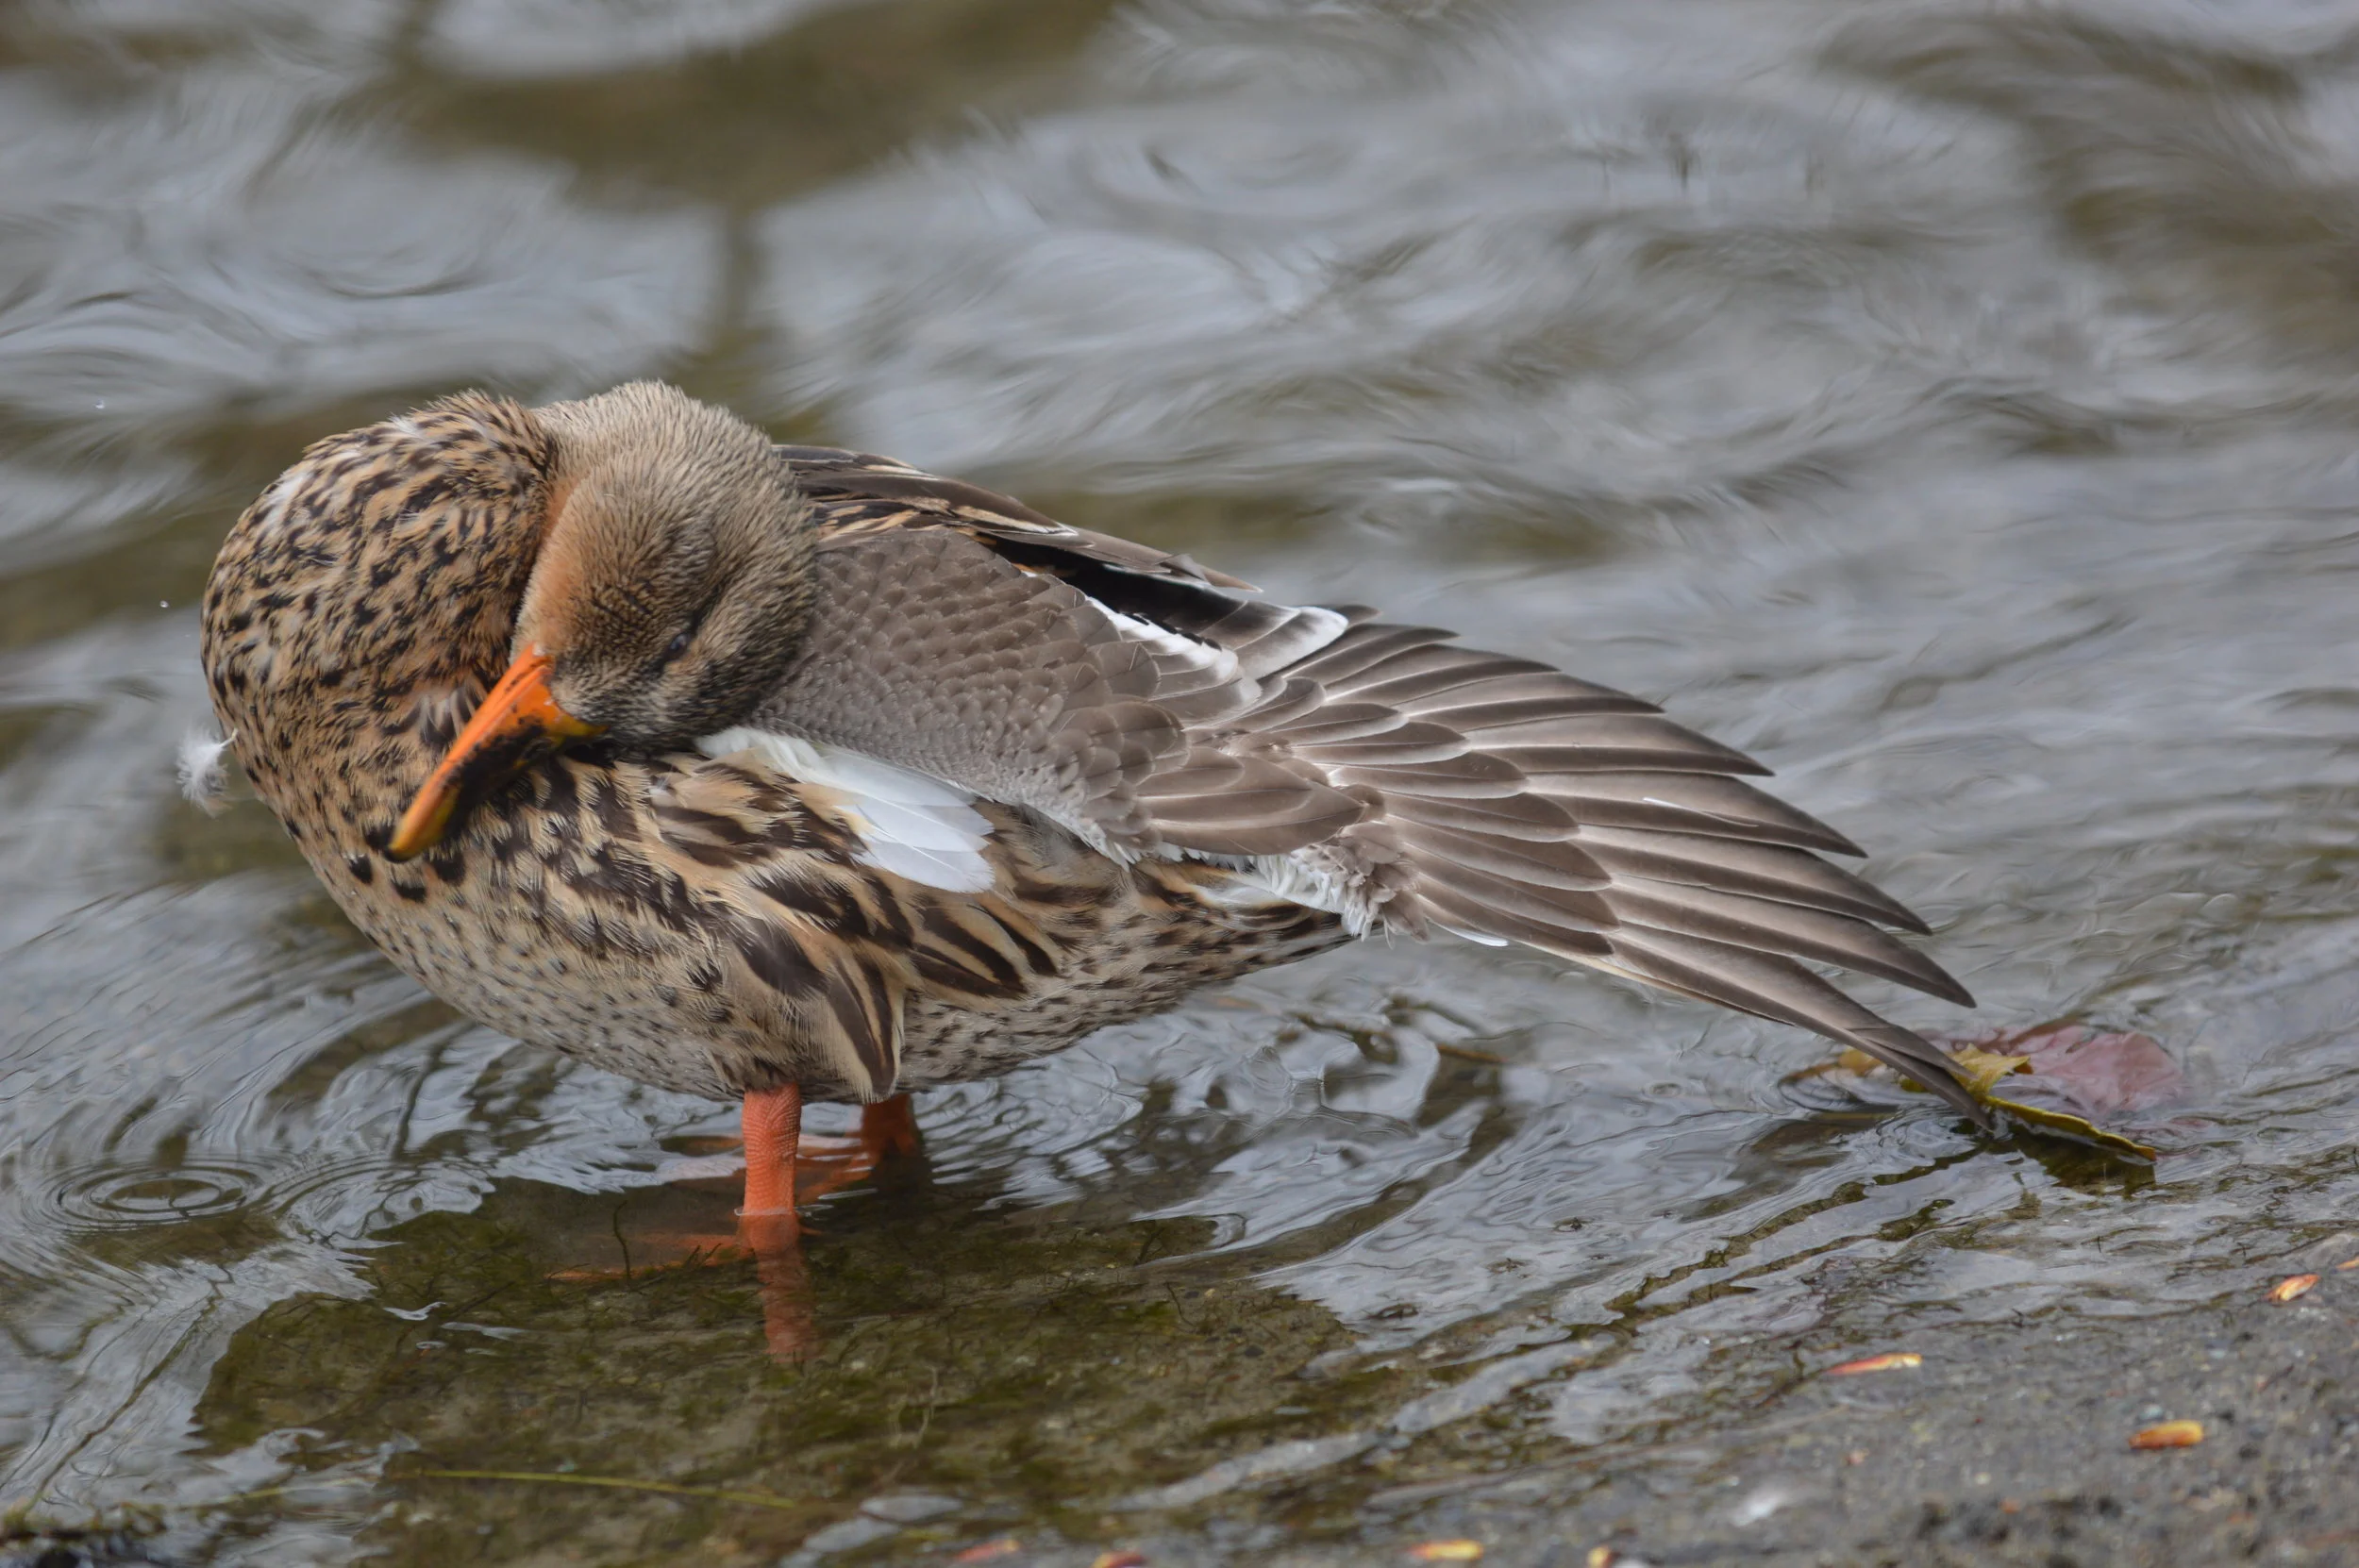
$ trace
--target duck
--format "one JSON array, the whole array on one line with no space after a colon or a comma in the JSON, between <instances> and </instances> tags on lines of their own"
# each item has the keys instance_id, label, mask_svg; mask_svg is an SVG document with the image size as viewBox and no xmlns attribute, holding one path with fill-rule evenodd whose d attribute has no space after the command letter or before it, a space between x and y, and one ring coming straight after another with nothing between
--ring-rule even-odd
<instances>
[{"instance_id":1,"label":"duck","mask_svg":"<svg viewBox=\"0 0 2359 1568\"><path fill-rule=\"evenodd\" d=\"M1062 523L991 490L851 449L777 443L748 421L657 381L537 407L474 391L310 445L230 527L204 592L201 653L213 709L235 761L347 917L400 969L479 1024L634 1080L741 1106L745 1218L793 1228L804 1104L856 1103L871 1146L907 1145L910 1092L1000 1075L1229 979L1378 936L1514 946L1810 1031L1880 1059L1983 1125L1988 1117L1939 1047L1851 997L1822 971L1869 975L1968 1008L1966 990L1903 936L1931 934L1909 909L1830 858L1862 854L1847 837L1749 782L1768 770L1631 695L1356 606L1287 605L1193 559Z\"/></svg>"}]
</instances>

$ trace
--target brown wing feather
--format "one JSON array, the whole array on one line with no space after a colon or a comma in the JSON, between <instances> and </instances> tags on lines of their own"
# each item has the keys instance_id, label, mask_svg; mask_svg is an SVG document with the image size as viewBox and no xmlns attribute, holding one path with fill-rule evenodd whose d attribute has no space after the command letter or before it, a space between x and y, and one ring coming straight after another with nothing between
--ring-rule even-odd
<instances>
[{"instance_id":1,"label":"brown wing feather","mask_svg":"<svg viewBox=\"0 0 2359 1568\"><path fill-rule=\"evenodd\" d=\"M1968 1007L1972 998L1938 965L1879 928L1925 929L1914 914L1862 880L1808 852L1858 853L1847 839L1734 776L1766 772L1749 759L1682 728L1642 701L1523 661L1454 646L1421 629L1362 625L1288 673L1321 684L1328 700L1274 728L1273 740L1307 731L1294 754L1316 761L1410 732L1431 753L1435 729L1463 736L1465 751L1440 763L1354 757L1326 774L1373 792L1374 808L1350 832L1388 854L1366 866L1387 921L1414 930L1430 923L1517 941L1762 1016L1795 1024L1868 1051L1981 1119L1983 1114L1934 1047L1853 1002L1805 965L1817 961L1879 976ZM1546 820L1507 815L1505 805L1545 804L1573 826L1548 837ZM1575 846L1599 878L1575 887L1564 861L1542 853ZM1318 727L1329 710L1354 715L1339 745ZM1506 787L1466 766L1478 760L1514 777ZM1370 709L1397 711L1397 728L1382 730ZM1462 836L1435 840L1444 826Z\"/></svg>"},{"instance_id":2,"label":"brown wing feather","mask_svg":"<svg viewBox=\"0 0 2359 1568\"><path fill-rule=\"evenodd\" d=\"M781 449L823 516L821 609L808 659L758 720L926 770L1055 818L1119 854L1192 854L1284 859L1362 921L1420 935L1436 926L1514 941L1858 1045L1982 1117L1938 1050L1857 1004L1807 966L1817 962L1876 975L1970 1007L1955 979L1882 928L1926 929L1903 906L1813 853L1859 854L1844 836L1743 781L1767 769L1676 724L1648 703L1530 660L1460 646L1447 630L1371 622L1364 609L1306 610L1243 596L1235 584L1178 557L1059 525L1015 501L875 457L822 448Z\"/></svg>"}]
</instances>

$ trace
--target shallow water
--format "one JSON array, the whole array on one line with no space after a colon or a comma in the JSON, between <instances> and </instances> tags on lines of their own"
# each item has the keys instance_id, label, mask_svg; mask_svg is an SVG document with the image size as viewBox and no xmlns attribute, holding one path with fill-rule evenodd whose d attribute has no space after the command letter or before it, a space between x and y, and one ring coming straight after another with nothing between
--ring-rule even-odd
<instances>
[{"instance_id":1,"label":"shallow water","mask_svg":"<svg viewBox=\"0 0 2359 1568\"><path fill-rule=\"evenodd\" d=\"M1627 1453L1739 1416L1715 1373L1732 1344L1865 1354L1915 1326L2140 1318L2214 1300L2359 1213L2359 15L2294 0L2209 8L1761 4L981 0L52 0L0 16L0 1501L122 1525L167 1562L770 1561L797 1549L917 1560L1004 1534L1041 1562L1146 1540L1163 1563L1359 1550L1414 1537L1370 1495L1484 1469ZM660 374L772 425L990 481L1075 521L1191 551L1288 596L1371 602L1642 693L1779 768L1781 792L1859 839L1984 1010L1882 996L1924 1028L2077 1018L2160 1039L2188 1079L2150 1173L2060 1144L1981 1140L1933 1107L1837 1113L1785 1081L1822 1054L1802 1035L1478 947L1367 946L1259 977L1005 1079L922 1100L927 1159L822 1203L807 1255L817 1360L772 1366L751 1268L638 1270L632 1238L725 1226L728 1198L657 1176L732 1117L515 1046L456 1017L373 957L253 802L209 820L175 792L174 746L203 717L193 602L228 520L307 442L468 383L549 399ZM916 1492L957 1505L898 1530L845 1528L864 1498ZM471 1469L606 1477L731 1492L740 1499L431 1475Z\"/></svg>"}]
</instances>

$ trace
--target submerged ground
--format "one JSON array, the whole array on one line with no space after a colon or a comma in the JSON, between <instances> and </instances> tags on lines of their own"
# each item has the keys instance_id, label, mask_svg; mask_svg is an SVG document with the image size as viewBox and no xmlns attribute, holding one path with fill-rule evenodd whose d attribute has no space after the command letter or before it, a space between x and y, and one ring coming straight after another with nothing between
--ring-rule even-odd
<instances>
[{"instance_id":1,"label":"submerged ground","mask_svg":"<svg viewBox=\"0 0 2359 1568\"><path fill-rule=\"evenodd\" d=\"M652 1563L1363 1564L1482 1547L1494 1564L2355 1561L2358 1555L2359 1223L2359 14L2291 2L2213 8L1849 4L954 0L50 0L0 15L0 1563ZM1642 693L1779 768L1781 791L1874 849L1871 874L1927 914L1983 1012L1884 997L1927 1029L2081 1021L2157 1040L2185 1081L2150 1118L2150 1169L2062 1143L1983 1139L1930 1104L1831 1093L1807 1038L1474 946L1363 948L1267 976L1009 1078L921 1102L929 1155L820 1205L796 1296L821 1348L799 1367L772 1362L752 1267L651 1268L666 1239L726 1228L728 1197L658 1174L731 1128L728 1109L646 1092L475 1029L403 981L340 922L259 807L209 820L175 792L173 749L203 718L192 604L227 521L307 441L469 383L552 398L657 374L771 425L990 481L1076 521L1186 549L1291 597L1371 602ZM2133 1453L2130 1434L2167 1418L2203 1422L2200 1446ZM1919 1364L1835 1378L1830 1366L1895 1352Z\"/></svg>"}]
</instances>

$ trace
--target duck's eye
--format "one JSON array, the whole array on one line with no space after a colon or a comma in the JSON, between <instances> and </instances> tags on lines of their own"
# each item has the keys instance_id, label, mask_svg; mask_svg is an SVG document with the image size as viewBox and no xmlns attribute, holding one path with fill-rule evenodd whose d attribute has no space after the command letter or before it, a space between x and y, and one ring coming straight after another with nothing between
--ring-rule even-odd
<instances>
[{"instance_id":1,"label":"duck's eye","mask_svg":"<svg viewBox=\"0 0 2359 1568\"><path fill-rule=\"evenodd\" d=\"M676 660L687 652L693 642L694 635L693 630L683 630L675 637L666 647L662 657L666 663Z\"/></svg>"}]
</instances>

